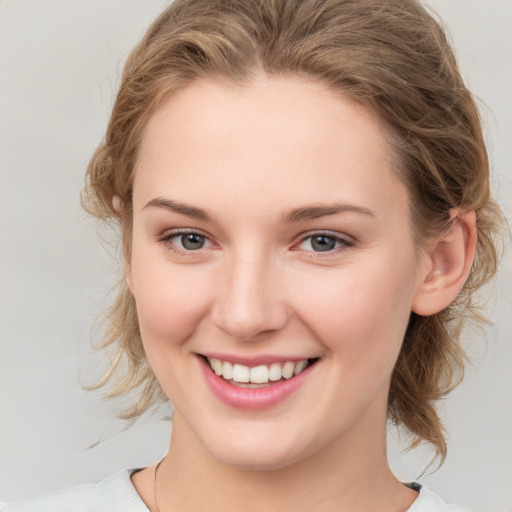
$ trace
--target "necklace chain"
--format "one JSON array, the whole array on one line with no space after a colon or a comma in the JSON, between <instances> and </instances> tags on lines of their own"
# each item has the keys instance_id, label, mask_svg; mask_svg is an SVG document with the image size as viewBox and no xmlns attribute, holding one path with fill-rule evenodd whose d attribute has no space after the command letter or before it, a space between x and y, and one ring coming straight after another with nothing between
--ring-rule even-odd
<instances>
[{"instance_id":1,"label":"necklace chain","mask_svg":"<svg viewBox=\"0 0 512 512\"><path fill-rule=\"evenodd\" d=\"M163 461L164 461L165 457L159 461L155 468L154 481L154 500L156 511L156 512L160 512L160 511L157 500L157 473L160 466Z\"/></svg>"}]
</instances>

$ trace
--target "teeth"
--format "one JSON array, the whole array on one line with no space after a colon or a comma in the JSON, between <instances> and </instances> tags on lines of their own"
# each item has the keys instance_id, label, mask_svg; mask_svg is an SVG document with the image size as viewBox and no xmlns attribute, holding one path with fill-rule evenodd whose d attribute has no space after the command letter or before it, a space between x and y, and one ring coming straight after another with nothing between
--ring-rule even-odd
<instances>
[{"instance_id":1,"label":"teeth","mask_svg":"<svg viewBox=\"0 0 512 512\"><path fill-rule=\"evenodd\" d=\"M250 371L249 367L238 364L234 364L236 365L233 365L232 380L236 382L242 383L246 383L250 382Z\"/></svg>"},{"instance_id":2,"label":"teeth","mask_svg":"<svg viewBox=\"0 0 512 512\"><path fill-rule=\"evenodd\" d=\"M211 361L211 364L212 368L217 375L223 375L223 364L220 360L216 359L215 359Z\"/></svg>"},{"instance_id":3,"label":"teeth","mask_svg":"<svg viewBox=\"0 0 512 512\"><path fill-rule=\"evenodd\" d=\"M229 362L223 362L225 363L221 363L223 368L222 375L224 379L229 380L233 379L233 365Z\"/></svg>"},{"instance_id":4,"label":"teeth","mask_svg":"<svg viewBox=\"0 0 512 512\"><path fill-rule=\"evenodd\" d=\"M267 383L269 379L269 368L265 365L259 365L261 366L254 367L250 369L250 382L259 384L263 383Z\"/></svg>"},{"instance_id":5,"label":"teeth","mask_svg":"<svg viewBox=\"0 0 512 512\"><path fill-rule=\"evenodd\" d=\"M294 368L294 376L299 374L304 370L307 365L307 361L306 360L302 360L297 363Z\"/></svg>"},{"instance_id":6,"label":"teeth","mask_svg":"<svg viewBox=\"0 0 512 512\"><path fill-rule=\"evenodd\" d=\"M292 362L286 362L283 366L282 370L282 374L283 378L288 379L292 377L294 372L295 364Z\"/></svg>"},{"instance_id":7,"label":"teeth","mask_svg":"<svg viewBox=\"0 0 512 512\"><path fill-rule=\"evenodd\" d=\"M238 383L267 384L270 381L275 382L284 379L289 379L301 373L307 366L309 360L305 359L297 362L272 363L271 365L260 365L251 368L247 366L239 364L232 364L229 362L213 358L207 358L212 369L218 376L222 376L226 380L232 380Z\"/></svg>"},{"instance_id":8,"label":"teeth","mask_svg":"<svg viewBox=\"0 0 512 512\"><path fill-rule=\"evenodd\" d=\"M280 363L274 363L270 365L269 370L269 380L272 381L277 381L281 379L282 378L281 367Z\"/></svg>"}]
</instances>

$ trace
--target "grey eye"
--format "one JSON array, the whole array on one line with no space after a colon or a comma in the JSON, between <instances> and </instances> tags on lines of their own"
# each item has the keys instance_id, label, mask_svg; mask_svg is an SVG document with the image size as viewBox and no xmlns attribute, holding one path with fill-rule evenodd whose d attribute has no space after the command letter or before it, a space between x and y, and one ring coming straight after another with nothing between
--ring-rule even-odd
<instances>
[{"instance_id":1,"label":"grey eye","mask_svg":"<svg viewBox=\"0 0 512 512\"><path fill-rule=\"evenodd\" d=\"M206 239L205 236L195 233L187 233L178 236L181 245L184 249L194 251L192 250L197 250L203 248Z\"/></svg>"},{"instance_id":2,"label":"grey eye","mask_svg":"<svg viewBox=\"0 0 512 512\"><path fill-rule=\"evenodd\" d=\"M318 233L305 237L301 242L298 247L303 250L310 252L314 252L318 253L325 252L331 252L352 246L352 243L348 240L340 237L333 234L333 235L326 233Z\"/></svg>"},{"instance_id":3,"label":"grey eye","mask_svg":"<svg viewBox=\"0 0 512 512\"><path fill-rule=\"evenodd\" d=\"M323 252L330 251L336 248L337 240L333 237L322 235L317 236L310 237L310 243L313 250L319 252Z\"/></svg>"}]
</instances>

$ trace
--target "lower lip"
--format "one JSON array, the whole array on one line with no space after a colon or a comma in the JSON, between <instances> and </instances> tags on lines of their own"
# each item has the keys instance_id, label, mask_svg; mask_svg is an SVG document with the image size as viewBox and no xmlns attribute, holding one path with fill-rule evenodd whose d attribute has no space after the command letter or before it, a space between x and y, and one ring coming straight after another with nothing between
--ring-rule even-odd
<instances>
[{"instance_id":1,"label":"lower lip","mask_svg":"<svg viewBox=\"0 0 512 512\"><path fill-rule=\"evenodd\" d=\"M252 410L259 410L272 407L283 401L297 390L304 382L314 365L311 365L298 375L286 380L260 388L252 388L238 387L229 383L214 373L208 363L200 356L201 365L207 382L214 395L222 402L234 408Z\"/></svg>"}]
</instances>

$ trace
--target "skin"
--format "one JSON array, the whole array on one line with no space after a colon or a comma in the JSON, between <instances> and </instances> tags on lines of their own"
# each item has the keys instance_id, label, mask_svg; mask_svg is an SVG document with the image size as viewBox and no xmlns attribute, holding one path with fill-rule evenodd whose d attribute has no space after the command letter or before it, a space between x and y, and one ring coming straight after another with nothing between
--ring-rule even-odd
<instances>
[{"instance_id":1,"label":"skin","mask_svg":"<svg viewBox=\"0 0 512 512\"><path fill-rule=\"evenodd\" d=\"M145 130L135 176L132 253L127 269L127 282L136 300L143 343L156 377L175 408L171 448L158 473L158 502L160 510L270 510L405 511L418 495L398 482L389 469L386 456L386 411L390 379L411 311L426 315L444 308L460 290L469 269L474 248L474 213L463 213L448 236L417 252L411 232L408 192L392 171L393 154L379 121L369 113L318 83L297 77L275 78L260 76L247 86L202 80L177 93L154 114ZM208 388L197 355L211 352L241 356L275 355L276 360L319 358L299 390L277 405L258 411L238 410L219 401ZM153 466L132 476L134 485L150 509L155 511ZM345 205L338 213L316 211L316 218L289 219L291 211L320 206ZM202 249L186 250L176 230L188 230L205 237ZM317 252L310 236L323 234L339 240L330 251ZM169 201L199 208L209 219L197 217L197 211L169 208Z\"/></svg>"}]
</instances>

